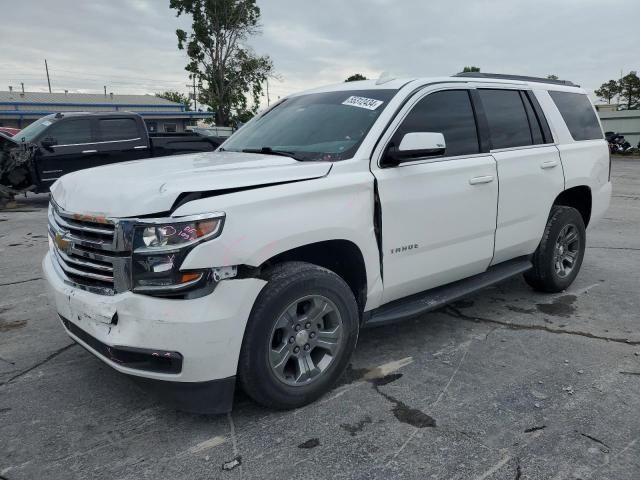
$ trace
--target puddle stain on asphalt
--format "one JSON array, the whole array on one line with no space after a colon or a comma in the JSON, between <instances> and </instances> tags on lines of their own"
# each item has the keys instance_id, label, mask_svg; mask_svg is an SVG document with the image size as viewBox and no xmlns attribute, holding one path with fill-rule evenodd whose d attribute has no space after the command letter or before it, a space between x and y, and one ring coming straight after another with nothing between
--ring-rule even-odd
<instances>
[{"instance_id":1,"label":"puddle stain on asphalt","mask_svg":"<svg viewBox=\"0 0 640 480\"><path fill-rule=\"evenodd\" d=\"M355 436L364 429L365 425L372 423L372 418L367 415L361 420L354 424L341 424L340 427L348 432L351 436Z\"/></svg>"},{"instance_id":2,"label":"puddle stain on asphalt","mask_svg":"<svg viewBox=\"0 0 640 480\"><path fill-rule=\"evenodd\" d=\"M403 373L388 373L381 375L386 369L379 367L371 369L354 369L350 363L343 377L343 383L350 383L361 380L371 383L374 390L393 405L392 412L398 421L411 425L418 428L433 427L437 426L435 419L420 410L412 408L394 397L380 390L381 386L387 385L403 377ZM404 363L410 363L409 358L398 361ZM388 369L394 371L396 368L391 369L391 367Z\"/></svg>"},{"instance_id":3,"label":"puddle stain on asphalt","mask_svg":"<svg viewBox=\"0 0 640 480\"><path fill-rule=\"evenodd\" d=\"M27 320L19 320L5 323L3 319L0 316L0 332L5 332L16 329L22 328L27 324Z\"/></svg>"},{"instance_id":4,"label":"puddle stain on asphalt","mask_svg":"<svg viewBox=\"0 0 640 480\"><path fill-rule=\"evenodd\" d=\"M320 442L318 438L312 438L298 445L298 448L303 449L311 449L316 447L320 445Z\"/></svg>"},{"instance_id":5,"label":"puddle stain on asphalt","mask_svg":"<svg viewBox=\"0 0 640 480\"><path fill-rule=\"evenodd\" d=\"M564 295L553 300L553 302L549 304L537 304L537 309L544 314L560 317L567 318L574 313L576 309L573 305L577 299L577 295Z\"/></svg>"},{"instance_id":6,"label":"puddle stain on asphalt","mask_svg":"<svg viewBox=\"0 0 640 480\"><path fill-rule=\"evenodd\" d=\"M525 314L532 314L536 312L536 310L532 308L524 308L512 305L507 305L506 308L513 312Z\"/></svg>"}]
</instances>

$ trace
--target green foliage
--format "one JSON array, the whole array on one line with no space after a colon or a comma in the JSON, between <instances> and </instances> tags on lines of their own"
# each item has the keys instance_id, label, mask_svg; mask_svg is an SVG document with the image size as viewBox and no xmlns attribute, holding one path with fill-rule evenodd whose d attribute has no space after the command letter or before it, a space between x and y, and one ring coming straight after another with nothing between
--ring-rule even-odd
<instances>
[{"instance_id":1,"label":"green foliage","mask_svg":"<svg viewBox=\"0 0 640 480\"><path fill-rule=\"evenodd\" d=\"M359 73L355 73L357 74L352 75L345 80L345 82L350 82L354 81L367 80L367 78L363 75Z\"/></svg>"},{"instance_id":2,"label":"green foliage","mask_svg":"<svg viewBox=\"0 0 640 480\"><path fill-rule=\"evenodd\" d=\"M558 76L554 74L549 74L551 75L547 75L547 79L554 80L558 80L559 78Z\"/></svg>"},{"instance_id":3,"label":"green foliage","mask_svg":"<svg viewBox=\"0 0 640 480\"><path fill-rule=\"evenodd\" d=\"M617 81L613 80L609 80L609 81L602 84L599 89L596 89L594 93L600 98L607 101L610 105L612 99L618 94L620 93L620 88Z\"/></svg>"},{"instance_id":4,"label":"green foliage","mask_svg":"<svg viewBox=\"0 0 640 480\"><path fill-rule=\"evenodd\" d=\"M480 67L474 66L465 66L463 69L463 73L470 72L481 72Z\"/></svg>"},{"instance_id":5,"label":"green foliage","mask_svg":"<svg viewBox=\"0 0 640 480\"><path fill-rule=\"evenodd\" d=\"M164 92L155 94L156 97L163 98L170 101L183 104L185 105L185 111L192 111L190 100L188 96L177 91L166 91Z\"/></svg>"},{"instance_id":6,"label":"green foliage","mask_svg":"<svg viewBox=\"0 0 640 480\"><path fill-rule=\"evenodd\" d=\"M621 97L626 100L627 105L628 109L631 105L640 101L640 78L635 71L631 71L630 73L621 78L618 84L619 89Z\"/></svg>"},{"instance_id":7,"label":"green foliage","mask_svg":"<svg viewBox=\"0 0 640 480\"><path fill-rule=\"evenodd\" d=\"M192 18L192 31L188 33L180 28L176 31L179 49L185 49L189 59L186 70L197 79L202 88L198 99L202 103L211 106L215 112L217 125L228 125L239 112L249 111L253 113L257 111L264 83L273 70L272 60L267 56L258 56L244 44L249 37L257 33L260 10L255 0L170 0L170 7L176 10L178 16L185 14ZM249 99L253 100L251 108L248 104Z\"/></svg>"}]
</instances>

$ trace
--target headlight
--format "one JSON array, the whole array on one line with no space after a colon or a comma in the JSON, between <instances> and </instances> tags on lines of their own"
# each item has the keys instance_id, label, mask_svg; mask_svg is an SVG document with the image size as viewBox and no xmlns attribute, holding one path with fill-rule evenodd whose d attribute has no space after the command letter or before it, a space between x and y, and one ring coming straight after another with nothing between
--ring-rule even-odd
<instances>
[{"instance_id":1,"label":"headlight","mask_svg":"<svg viewBox=\"0 0 640 480\"><path fill-rule=\"evenodd\" d=\"M143 227L141 235L142 245L138 245L144 249L163 250L172 250L176 247L181 247L195 243L216 236L220 231L223 217L216 217L214 218L202 219L185 222L167 223L155 224Z\"/></svg>"},{"instance_id":2,"label":"headlight","mask_svg":"<svg viewBox=\"0 0 640 480\"><path fill-rule=\"evenodd\" d=\"M185 271L179 270L182 262L193 247L201 242L213 239L220 235L224 221L224 214L213 214L178 218L158 219L143 221L136 225L133 244L132 272L133 292L161 295L181 294L185 291L201 286L211 280L211 269Z\"/></svg>"}]
</instances>

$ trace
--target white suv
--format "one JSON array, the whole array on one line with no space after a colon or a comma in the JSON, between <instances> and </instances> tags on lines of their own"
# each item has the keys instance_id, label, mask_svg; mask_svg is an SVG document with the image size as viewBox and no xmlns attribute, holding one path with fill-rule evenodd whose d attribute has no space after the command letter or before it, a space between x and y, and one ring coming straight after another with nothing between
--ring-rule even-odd
<instances>
[{"instance_id":1,"label":"white suv","mask_svg":"<svg viewBox=\"0 0 640 480\"><path fill-rule=\"evenodd\" d=\"M55 307L69 336L119 372L145 378L164 389L184 409L208 413L230 411L236 382L258 403L277 408L294 408L312 401L330 389L348 364L361 328L418 315L520 272L534 289L554 293L567 288L578 274L585 251L585 228L604 214L611 195L609 152L597 116L584 91L569 82L476 73L443 78L393 79L345 83L289 96L258 116L231 137L216 152L136 161L86 170L64 176L53 185L49 214L50 250L42 263Z\"/></svg>"}]
</instances>

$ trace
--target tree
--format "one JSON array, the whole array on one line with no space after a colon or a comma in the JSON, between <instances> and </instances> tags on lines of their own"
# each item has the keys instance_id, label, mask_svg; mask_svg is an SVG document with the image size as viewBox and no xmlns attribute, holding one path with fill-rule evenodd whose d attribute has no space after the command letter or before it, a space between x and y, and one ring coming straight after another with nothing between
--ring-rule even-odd
<instances>
[{"instance_id":1,"label":"tree","mask_svg":"<svg viewBox=\"0 0 640 480\"><path fill-rule=\"evenodd\" d=\"M250 37L259 32L260 10L255 0L170 0L170 7L177 11L177 16L185 14L192 18L192 31L188 33L180 28L176 31L179 49L186 49L189 61L185 69L203 85L199 98L200 102L211 106L215 113L217 125L228 125L239 112L250 111L255 113L258 108L264 82L272 74L273 64L269 56L259 56L243 43ZM248 106L248 95L252 101L252 107Z\"/></svg>"},{"instance_id":2,"label":"tree","mask_svg":"<svg viewBox=\"0 0 640 480\"><path fill-rule=\"evenodd\" d=\"M462 69L464 73L469 72L481 72L480 67L472 66L466 66Z\"/></svg>"},{"instance_id":3,"label":"tree","mask_svg":"<svg viewBox=\"0 0 640 480\"><path fill-rule=\"evenodd\" d=\"M367 78L363 75L359 73L355 73L357 74L352 75L345 80L345 82L350 82L354 81L367 80Z\"/></svg>"},{"instance_id":4,"label":"tree","mask_svg":"<svg viewBox=\"0 0 640 480\"><path fill-rule=\"evenodd\" d=\"M192 111L190 100L188 96L177 91L166 91L164 92L155 94L156 97L163 98L167 100L185 105L185 111Z\"/></svg>"},{"instance_id":5,"label":"tree","mask_svg":"<svg viewBox=\"0 0 640 480\"><path fill-rule=\"evenodd\" d=\"M618 94L620 93L620 89L618 83L614 80L610 80L602 84L599 89L596 89L594 93L600 98L607 101L608 104L610 104L612 99Z\"/></svg>"},{"instance_id":6,"label":"tree","mask_svg":"<svg viewBox=\"0 0 640 480\"><path fill-rule=\"evenodd\" d=\"M621 97L626 100L627 108L630 108L632 104L633 104L640 100L640 78L635 71L631 71L631 72L622 78L618 83L619 88Z\"/></svg>"},{"instance_id":7,"label":"tree","mask_svg":"<svg viewBox=\"0 0 640 480\"><path fill-rule=\"evenodd\" d=\"M549 74L551 75L547 75L547 79L554 80L558 80L559 78L558 76L554 74Z\"/></svg>"}]
</instances>

